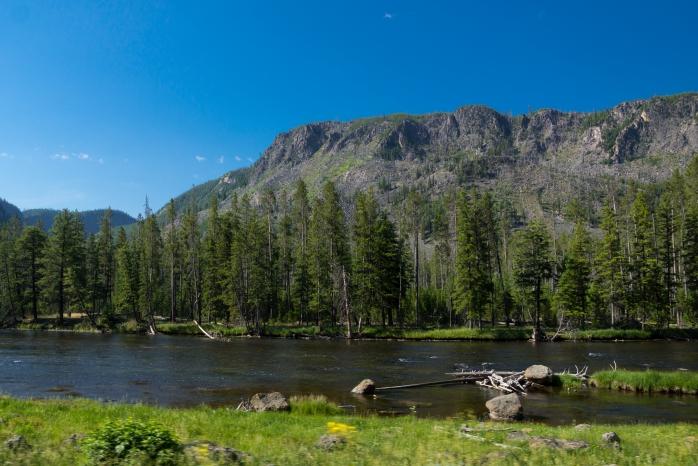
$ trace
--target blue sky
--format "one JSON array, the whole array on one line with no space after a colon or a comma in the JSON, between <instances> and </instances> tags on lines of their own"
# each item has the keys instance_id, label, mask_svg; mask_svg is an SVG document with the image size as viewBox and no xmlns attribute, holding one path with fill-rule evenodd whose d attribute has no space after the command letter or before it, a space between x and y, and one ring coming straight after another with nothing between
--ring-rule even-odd
<instances>
[{"instance_id":1,"label":"blue sky","mask_svg":"<svg viewBox=\"0 0 698 466\"><path fill-rule=\"evenodd\" d=\"M510 2L422 1L197 2L171 1L4 1L0 3L0 195L22 208L45 207L83 209L111 206L137 215L147 194L154 209L193 185L255 161L277 133L307 122L404 112L417 113L454 109L465 104L479 103L516 114L544 107L584 111L605 108L623 100L698 90L698 2L661 1Z\"/></svg>"}]
</instances>

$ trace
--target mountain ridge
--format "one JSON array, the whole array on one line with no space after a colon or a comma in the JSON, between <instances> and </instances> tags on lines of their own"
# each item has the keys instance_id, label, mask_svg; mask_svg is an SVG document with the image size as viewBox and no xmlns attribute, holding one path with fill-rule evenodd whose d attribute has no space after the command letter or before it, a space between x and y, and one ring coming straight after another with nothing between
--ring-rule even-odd
<instances>
[{"instance_id":1,"label":"mountain ridge","mask_svg":"<svg viewBox=\"0 0 698 466\"><path fill-rule=\"evenodd\" d=\"M518 191L521 198L540 196L539 205L525 201L524 209L533 212L542 209L544 204L581 188L593 196L601 184L654 182L666 179L673 170L683 167L698 150L698 92L632 100L599 112L565 112L553 109L543 109L516 116L506 115L483 105L464 105L451 112L438 112L419 115L400 114L363 118L350 121L327 121L304 124L279 134L253 165L226 173L179 195L174 201L179 210L192 205L199 211L205 210L212 195L216 194L225 210L233 193L249 193L255 200L264 189L289 191L297 179L305 179L311 193L317 193L324 181L333 180L345 198L351 198L355 192L371 188L377 189L382 204L398 202L404 190L420 189L432 197L455 187L487 184L493 189Z\"/></svg>"}]
</instances>

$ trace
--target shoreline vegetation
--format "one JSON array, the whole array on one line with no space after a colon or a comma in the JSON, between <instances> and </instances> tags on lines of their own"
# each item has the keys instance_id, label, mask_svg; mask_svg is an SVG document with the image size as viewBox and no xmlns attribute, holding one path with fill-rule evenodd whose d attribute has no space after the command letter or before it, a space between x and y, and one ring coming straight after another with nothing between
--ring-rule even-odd
<instances>
[{"instance_id":1,"label":"shoreline vegetation","mask_svg":"<svg viewBox=\"0 0 698 466\"><path fill-rule=\"evenodd\" d=\"M407 328L368 326L352 334L352 339L363 340L464 341L526 341L531 339L533 326L506 326L477 328L461 327L429 328ZM346 338L343 327L308 325L298 326L281 324L261 326L258 331L246 327L212 323L202 323L202 328L208 333L219 339L223 339L248 337L301 339ZM698 328L620 329L603 328L599 329L576 330L557 332L553 329L548 329L548 336L555 336L553 341L623 341L668 340L687 341L698 340ZM124 322L108 327L96 327L87 319L66 317L62 326L54 319L41 318L36 321L23 321L7 328L23 330L58 331L69 331L81 333L147 333L148 327L133 320ZM157 332L168 335L205 336L194 322L180 322L174 323L167 321L156 324Z\"/></svg>"},{"instance_id":2,"label":"shoreline vegetation","mask_svg":"<svg viewBox=\"0 0 698 466\"><path fill-rule=\"evenodd\" d=\"M130 441L118 450L123 458L113 458L110 464L217 464L214 455L220 460L236 458L245 464L366 464L620 464L675 465L692 464L698 456L698 426L694 424L634 424L550 426L533 422L482 422L472 416L443 419L428 419L411 416L386 418L369 415L348 415L320 396L290 399L290 412L240 412L226 408L199 407L186 409L101 402L83 399L67 400L34 400L0 397L0 462L4 464L44 464L67 465L94 464L96 454L105 455L122 434L129 434ZM603 436L610 431L617 433L618 442L608 442Z\"/></svg>"}]
</instances>

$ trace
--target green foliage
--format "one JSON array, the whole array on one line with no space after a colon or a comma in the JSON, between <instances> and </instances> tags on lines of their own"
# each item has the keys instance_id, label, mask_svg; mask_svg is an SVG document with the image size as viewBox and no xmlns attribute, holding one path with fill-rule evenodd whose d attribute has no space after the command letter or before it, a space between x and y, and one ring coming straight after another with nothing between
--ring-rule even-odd
<instances>
[{"instance_id":1,"label":"green foliage","mask_svg":"<svg viewBox=\"0 0 698 466\"><path fill-rule=\"evenodd\" d=\"M591 378L591 384L596 387L618 390L624 390L640 392L656 392L671 393L698 394L698 373L694 372L682 371L667 372L654 370L640 371L616 370L614 371L611 370L594 373Z\"/></svg>"},{"instance_id":2,"label":"green foliage","mask_svg":"<svg viewBox=\"0 0 698 466\"><path fill-rule=\"evenodd\" d=\"M301 396L292 396L289 401L292 413L299 415L327 416L344 414L346 412L335 404L328 401L324 395L303 395Z\"/></svg>"},{"instance_id":3,"label":"green foliage","mask_svg":"<svg viewBox=\"0 0 698 466\"><path fill-rule=\"evenodd\" d=\"M599 112L595 112L588 114L583 118L581 127L583 131L596 126L600 126L607 121L610 115L610 111L601 111Z\"/></svg>"},{"instance_id":4,"label":"green foliage","mask_svg":"<svg viewBox=\"0 0 698 466\"><path fill-rule=\"evenodd\" d=\"M96 463L120 463L132 458L145 458L150 464L165 465L177 465L182 446L171 432L159 424L154 422L137 420L130 418L125 420L110 421L89 436L83 442L90 459Z\"/></svg>"}]
</instances>

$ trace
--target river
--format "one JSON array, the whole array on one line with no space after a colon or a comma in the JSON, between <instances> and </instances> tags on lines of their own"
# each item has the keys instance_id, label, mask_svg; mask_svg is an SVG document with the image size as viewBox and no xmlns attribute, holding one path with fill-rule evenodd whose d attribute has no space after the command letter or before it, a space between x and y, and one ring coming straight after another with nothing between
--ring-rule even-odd
<instances>
[{"instance_id":1,"label":"river","mask_svg":"<svg viewBox=\"0 0 698 466\"><path fill-rule=\"evenodd\" d=\"M364 378L373 378L379 386L404 384L443 379L445 373L460 367L506 369L520 369L534 363L543 363L558 371L576 365L588 365L591 371L608 368L614 360L619 368L634 369L654 368L698 370L698 345L692 342L649 341L645 342L570 342L533 344L525 342L419 342L267 339L242 338L226 342L183 336L105 335L52 332L2 331L0 335L0 393L23 397L86 397L111 401L142 402L170 406L191 406L195 405L234 406L243 398L262 391L280 391L287 395L320 393L351 411L363 412L404 413L438 417L485 414L484 401L499 393L468 385L408 389L383 393L376 399L352 396L349 390ZM570 393L558 390L553 393L530 393L523 402L527 417L553 424L566 424L574 422L698 422L698 396L640 395L597 390Z\"/></svg>"}]
</instances>

